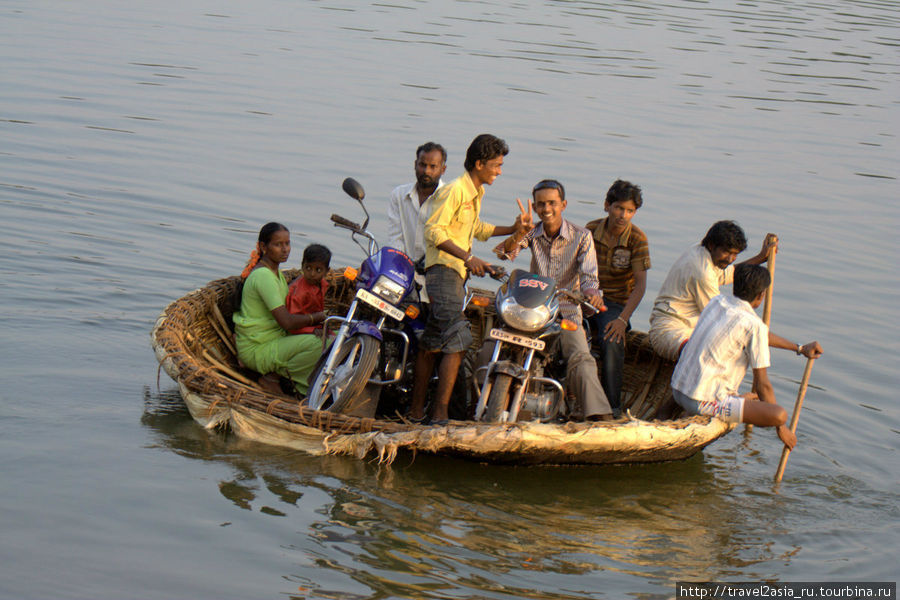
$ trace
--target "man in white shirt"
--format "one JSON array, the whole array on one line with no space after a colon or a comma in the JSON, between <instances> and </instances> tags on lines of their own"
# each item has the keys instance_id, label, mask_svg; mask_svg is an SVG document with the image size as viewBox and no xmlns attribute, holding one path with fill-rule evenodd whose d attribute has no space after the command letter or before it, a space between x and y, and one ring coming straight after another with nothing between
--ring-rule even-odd
<instances>
[{"instance_id":1,"label":"man in white shirt","mask_svg":"<svg viewBox=\"0 0 900 600\"><path fill-rule=\"evenodd\" d=\"M656 352L669 360L677 361L680 353L691 336L700 314L711 298L718 295L720 286L732 283L735 268L732 264L747 245L745 234L739 225L732 221L720 221L713 224L700 244L694 246L677 259L668 273L654 302L650 317L649 341ZM809 358L818 358L819 350L811 344L801 346L770 331L768 338L769 346L793 351ZM739 264L758 265L766 261L770 247L778 248L778 237L771 233L766 235L760 253Z\"/></svg>"},{"instance_id":2,"label":"man in white shirt","mask_svg":"<svg viewBox=\"0 0 900 600\"><path fill-rule=\"evenodd\" d=\"M700 314L711 298L719 295L719 286L732 283L735 259L747 246L746 237L741 227L733 221L720 221L713 224L700 244L692 247L676 260L666 277L656 298L651 312L649 338L653 349L659 354L674 361L690 336ZM759 265L767 259L768 245L763 244L762 252L744 262Z\"/></svg>"},{"instance_id":3,"label":"man in white shirt","mask_svg":"<svg viewBox=\"0 0 900 600\"><path fill-rule=\"evenodd\" d=\"M770 361L768 328L754 311L762 302L771 280L767 269L756 265L742 264L734 269L733 294L721 294L712 298L702 311L691 336L684 347L672 376L671 384L675 401L689 413L714 416L731 423L748 423L760 426L776 427L777 434L784 444L793 449L797 438L786 424L787 412L776 403L774 391L767 374ZM749 367L753 370L753 392L741 395L737 391ZM817 341L803 347L818 357L823 351Z\"/></svg>"},{"instance_id":4,"label":"man in white shirt","mask_svg":"<svg viewBox=\"0 0 900 600\"><path fill-rule=\"evenodd\" d=\"M428 198L443 184L441 177L446 169L447 152L441 145L433 142L428 142L418 147L414 167L416 181L396 187L391 193L387 210L388 224L388 245L404 251L414 263L422 259L425 253L424 238L424 223L429 213L425 205ZM428 301L424 289L424 275L416 274L416 280L422 287L420 294L422 301Z\"/></svg>"}]
</instances>

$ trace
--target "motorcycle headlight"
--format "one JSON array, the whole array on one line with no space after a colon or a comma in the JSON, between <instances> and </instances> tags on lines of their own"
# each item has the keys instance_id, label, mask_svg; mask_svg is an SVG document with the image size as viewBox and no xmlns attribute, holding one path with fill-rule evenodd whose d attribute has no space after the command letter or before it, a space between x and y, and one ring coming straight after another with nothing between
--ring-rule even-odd
<instances>
[{"instance_id":1,"label":"motorcycle headlight","mask_svg":"<svg viewBox=\"0 0 900 600\"><path fill-rule=\"evenodd\" d=\"M374 284L371 292L394 305L399 304L406 292L405 287L396 282L385 275L381 275Z\"/></svg>"},{"instance_id":2,"label":"motorcycle headlight","mask_svg":"<svg viewBox=\"0 0 900 600\"><path fill-rule=\"evenodd\" d=\"M554 314L547 306L542 304L533 308L527 308L520 305L511 297L507 297L500 302L499 311L502 318L509 326L522 331L532 332L540 330L553 318Z\"/></svg>"}]
</instances>

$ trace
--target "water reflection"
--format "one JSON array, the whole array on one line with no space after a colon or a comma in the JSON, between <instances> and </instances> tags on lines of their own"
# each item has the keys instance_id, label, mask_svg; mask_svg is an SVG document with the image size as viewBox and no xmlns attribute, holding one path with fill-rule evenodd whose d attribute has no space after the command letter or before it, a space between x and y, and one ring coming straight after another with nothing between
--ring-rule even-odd
<instances>
[{"instance_id":1,"label":"water reflection","mask_svg":"<svg viewBox=\"0 0 900 600\"><path fill-rule=\"evenodd\" d=\"M238 509L286 519L292 525L303 524L288 549L295 565L285 578L318 597L335 597L360 587L360 597L447 598L466 594L528 598L585 598L614 594L607 577L611 571L623 575L615 580L621 591L643 590L641 597L666 597L676 579L708 580L724 577L761 578L770 574L755 567L777 558L788 564L799 545L782 554L768 536L780 527L776 515L780 498L765 491L748 500L745 490L735 490L730 472L699 457L679 463L625 467L573 468L524 468L480 465L454 459L401 455L391 468L344 457L317 458L237 439L226 433L205 431L191 420L176 391L145 395L142 422L159 445L185 457L230 465L232 475L217 482L219 494Z\"/></svg>"}]
</instances>

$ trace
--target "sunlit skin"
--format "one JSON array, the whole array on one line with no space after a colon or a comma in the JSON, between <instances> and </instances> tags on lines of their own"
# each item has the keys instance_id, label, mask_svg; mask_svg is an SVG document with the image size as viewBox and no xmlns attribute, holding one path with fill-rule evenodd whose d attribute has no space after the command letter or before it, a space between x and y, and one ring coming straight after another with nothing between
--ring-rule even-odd
<instances>
[{"instance_id":1,"label":"sunlit skin","mask_svg":"<svg viewBox=\"0 0 900 600\"><path fill-rule=\"evenodd\" d=\"M328 271L328 265L318 261L309 261L311 262L306 262L301 265L301 272L304 279L313 286L319 286L323 278Z\"/></svg>"},{"instance_id":2,"label":"sunlit skin","mask_svg":"<svg viewBox=\"0 0 900 600\"><path fill-rule=\"evenodd\" d=\"M624 342L627 329L626 323L642 298L646 287L646 271L634 270L635 286L619 318L607 323L603 335L604 339L619 343ZM606 232L610 245L614 245L614 240L625 231L630 224L637 210L637 205L632 199L611 202L606 202L604 208L608 215L607 228Z\"/></svg>"},{"instance_id":3,"label":"sunlit skin","mask_svg":"<svg viewBox=\"0 0 900 600\"><path fill-rule=\"evenodd\" d=\"M533 203L534 211L542 222L544 233L551 238L557 235L562 225L563 219L562 214L567 205L566 200L562 199L558 190L554 188L544 188L534 192L533 197ZM531 207L529 205L528 216L531 217Z\"/></svg>"},{"instance_id":4,"label":"sunlit skin","mask_svg":"<svg viewBox=\"0 0 900 600\"><path fill-rule=\"evenodd\" d=\"M710 253L713 264L720 269L725 269L735 261L741 250L735 248L719 247L715 247Z\"/></svg>"},{"instance_id":5,"label":"sunlit skin","mask_svg":"<svg viewBox=\"0 0 900 600\"><path fill-rule=\"evenodd\" d=\"M502 155L485 161L477 160L474 168L470 171L470 175L476 187L483 185L491 185L498 176L502 174L502 166L504 162L504 158Z\"/></svg>"},{"instance_id":6,"label":"sunlit skin","mask_svg":"<svg viewBox=\"0 0 900 600\"><path fill-rule=\"evenodd\" d=\"M260 254L262 255L261 262L265 263L267 267L275 271L279 265L287 261L290 255L291 250L290 233L284 230L274 232L268 244L260 242L259 245Z\"/></svg>"},{"instance_id":7,"label":"sunlit skin","mask_svg":"<svg viewBox=\"0 0 900 600\"><path fill-rule=\"evenodd\" d=\"M542 224L544 235L553 238L558 235L563 223L563 214L568 202L562 198L558 189L549 187L533 191L533 201L529 201L527 213L520 201L520 215L516 223L521 223L523 227L521 235L530 230L533 219L532 210L536 213ZM588 293L585 299L595 308L599 309L603 306L602 295Z\"/></svg>"},{"instance_id":8,"label":"sunlit skin","mask_svg":"<svg viewBox=\"0 0 900 600\"><path fill-rule=\"evenodd\" d=\"M422 152L417 158L414 165L416 180L416 188L419 193L419 200L421 204L434 192L441 177L446 170L446 164L444 161L442 152L438 150L433 150L429 152Z\"/></svg>"},{"instance_id":9,"label":"sunlit skin","mask_svg":"<svg viewBox=\"0 0 900 600\"><path fill-rule=\"evenodd\" d=\"M632 200L626 200L605 204L605 210L609 216L609 226L608 231L613 235L617 236L623 232L630 223L637 210L636 203Z\"/></svg>"},{"instance_id":10,"label":"sunlit skin","mask_svg":"<svg viewBox=\"0 0 900 600\"><path fill-rule=\"evenodd\" d=\"M259 247L261 255L260 263L275 272L279 271L278 266L288 260L291 250L290 235L288 231L282 230L274 233L267 244L260 242ZM291 314L283 304L270 311L278 325L287 331L291 331L322 322L326 316L324 312L309 314ZM324 271L319 279L324 275ZM306 277L304 268L304 277Z\"/></svg>"}]
</instances>

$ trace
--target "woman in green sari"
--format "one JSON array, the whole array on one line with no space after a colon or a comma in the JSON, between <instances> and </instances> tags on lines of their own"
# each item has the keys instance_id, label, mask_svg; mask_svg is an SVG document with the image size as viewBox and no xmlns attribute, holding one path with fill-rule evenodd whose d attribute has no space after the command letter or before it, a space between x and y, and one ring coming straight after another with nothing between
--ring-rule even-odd
<instances>
[{"instance_id":1,"label":"woman in green sari","mask_svg":"<svg viewBox=\"0 0 900 600\"><path fill-rule=\"evenodd\" d=\"M313 334L289 335L288 331L324 322L325 312L309 314L291 314L284 305L289 286L279 267L290 255L290 233L284 225L272 222L263 226L259 233L257 248L242 276L246 278L242 288L240 309L233 314L238 357L244 365L262 374L276 373L292 380L296 391L304 396L308 388L308 378L318 359L324 352L322 340Z\"/></svg>"}]
</instances>

